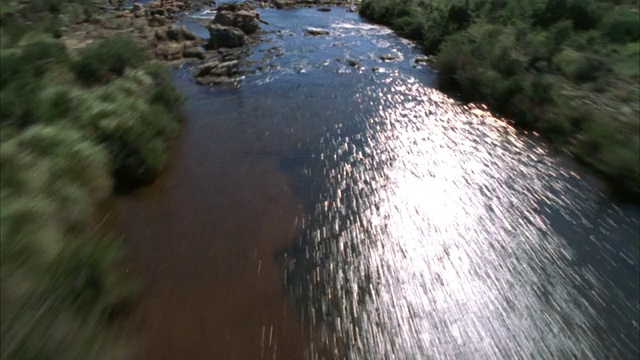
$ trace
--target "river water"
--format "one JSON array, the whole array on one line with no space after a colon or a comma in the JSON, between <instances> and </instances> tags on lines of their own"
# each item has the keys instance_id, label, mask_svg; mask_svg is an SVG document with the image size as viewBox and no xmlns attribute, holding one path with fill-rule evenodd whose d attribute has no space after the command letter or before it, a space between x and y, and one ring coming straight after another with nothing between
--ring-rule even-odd
<instances>
[{"instance_id":1,"label":"river water","mask_svg":"<svg viewBox=\"0 0 640 360\"><path fill-rule=\"evenodd\" d=\"M385 28L367 22L339 7L328 13L307 9L261 11L268 33L250 57L263 69L235 86L209 88L196 86L186 69L176 70L176 85L188 96L186 124L166 173L151 187L117 202L118 222L132 250L133 266L145 279L141 305L131 317L145 359L637 359L638 354L640 208L612 204L602 192L599 182L531 134L523 134L479 107L460 104L435 89L435 71L413 63L420 51ZM305 36L305 27L327 28L330 36ZM389 53L399 58L385 63L378 56ZM362 68L348 66L347 58L361 62ZM195 29L195 21L184 21Z\"/></svg>"}]
</instances>

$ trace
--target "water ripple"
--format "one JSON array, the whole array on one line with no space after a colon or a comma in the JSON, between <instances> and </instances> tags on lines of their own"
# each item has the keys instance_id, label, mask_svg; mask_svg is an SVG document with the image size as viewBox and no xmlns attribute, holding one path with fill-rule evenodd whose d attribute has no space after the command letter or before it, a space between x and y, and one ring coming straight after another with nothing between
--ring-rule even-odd
<instances>
[{"instance_id":1,"label":"water ripple","mask_svg":"<svg viewBox=\"0 0 640 360\"><path fill-rule=\"evenodd\" d=\"M309 247L307 265L312 264L314 276L308 282L308 291L312 294L311 307L343 337L350 358L374 359L549 359L566 358L597 359L632 356L638 350L630 339L600 332L610 321L599 312L612 297L594 269L581 266L570 241L555 230L550 218L559 217L583 231L593 231L593 220L584 219L582 212L593 206L594 189L581 182L583 193L577 192L572 183L581 179L558 164L543 146L522 136L504 122L475 106L462 107L409 76L389 77L386 84L368 87L360 93L360 101L373 111L354 120L363 131L352 133L339 132L323 140L323 170L327 184L308 231ZM637 302L627 301L619 294L614 312L638 315ZM609 215L615 228L621 225L617 216L608 213L597 221L604 226ZM627 335L637 335L637 324L619 324ZM625 258L637 269L637 259ZM605 346L615 340L613 348Z\"/></svg>"}]
</instances>

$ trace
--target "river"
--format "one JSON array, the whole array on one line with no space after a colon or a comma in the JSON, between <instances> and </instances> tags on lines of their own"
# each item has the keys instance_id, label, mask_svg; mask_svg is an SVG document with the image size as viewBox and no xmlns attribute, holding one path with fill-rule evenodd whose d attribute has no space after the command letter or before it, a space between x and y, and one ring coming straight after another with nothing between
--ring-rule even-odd
<instances>
[{"instance_id":1,"label":"river","mask_svg":"<svg viewBox=\"0 0 640 360\"><path fill-rule=\"evenodd\" d=\"M235 86L209 88L196 86L186 69L175 70L175 84L187 97L185 127L175 146L170 166L154 185L116 202L117 223L131 250L133 268L142 276L145 286L131 321L143 359L638 359L640 208L613 204L602 191L600 182L532 134L524 134L477 106L460 104L435 89L435 72L427 66L413 66L419 49L380 26L370 24L342 8L327 13L313 9L261 10L266 40L255 47L251 58L263 69ZM329 36L305 36L305 27L327 28ZM395 54L399 60L382 62L379 55ZM350 67L347 59L358 60L364 67ZM197 31L195 21L184 21Z\"/></svg>"}]
</instances>

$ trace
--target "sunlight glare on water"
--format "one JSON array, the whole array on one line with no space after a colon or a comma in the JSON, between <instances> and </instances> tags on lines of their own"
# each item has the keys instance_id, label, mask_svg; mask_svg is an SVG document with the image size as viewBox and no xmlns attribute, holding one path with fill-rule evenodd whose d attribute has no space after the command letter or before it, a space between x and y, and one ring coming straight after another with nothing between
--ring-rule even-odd
<instances>
[{"instance_id":1,"label":"sunlight glare on water","mask_svg":"<svg viewBox=\"0 0 640 360\"><path fill-rule=\"evenodd\" d=\"M365 131L326 137L323 155L325 176L328 182L322 206L318 206L309 233L313 260L318 274L310 285L316 303L312 307L322 309L330 325L345 341L349 358L374 359L539 359L603 359L607 353L597 338L602 319L580 291L587 290L597 301L601 285L590 269L578 267L568 241L557 234L539 210L546 204L568 208L583 197L570 189L567 180L576 177L559 167L540 145L523 138L510 126L478 108L461 106L408 76L395 76L383 88L371 87L362 96L363 107L374 109L373 113L357 120Z\"/></svg>"}]
</instances>

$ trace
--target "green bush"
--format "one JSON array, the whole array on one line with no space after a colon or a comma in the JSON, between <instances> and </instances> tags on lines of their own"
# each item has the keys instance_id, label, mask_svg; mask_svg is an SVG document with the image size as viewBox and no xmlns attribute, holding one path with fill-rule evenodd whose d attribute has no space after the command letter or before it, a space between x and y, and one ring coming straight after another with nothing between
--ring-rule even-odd
<instances>
[{"instance_id":1,"label":"green bush","mask_svg":"<svg viewBox=\"0 0 640 360\"><path fill-rule=\"evenodd\" d=\"M145 48L135 41L126 37L120 35L116 35L84 49L79 52L78 56L73 65L74 70L76 75L79 80L86 84L92 84L108 82L115 77L123 75L127 68L135 68L140 66L148 60L148 54Z\"/></svg>"},{"instance_id":2,"label":"green bush","mask_svg":"<svg viewBox=\"0 0 640 360\"><path fill-rule=\"evenodd\" d=\"M602 70L604 66L598 58L590 54L582 53L569 49L564 49L553 60L554 64L563 75L576 82L594 81L599 76L598 72Z\"/></svg>"},{"instance_id":3,"label":"green bush","mask_svg":"<svg viewBox=\"0 0 640 360\"><path fill-rule=\"evenodd\" d=\"M615 55L615 61L613 61L613 71L622 78L637 83L640 76L640 69L638 65L638 60L640 57L640 42L630 42L619 48Z\"/></svg>"},{"instance_id":4,"label":"green bush","mask_svg":"<svg viewBox=\"0 0 640 360\"><path fill-rule=\"evenodd\" d=\"M25 76L40 78L54 65L66 65L69 61L69 56L63 43L48 36L43 36L39 34L31 34L22 38L18 45L20 56L20 61L22 65L17 70L14 75L18 75L25 74Z\"/></svg>"},{"instance_id":5,"label":"green bush","mask_svg":"<svg viewBox=\"0 0 640 360\"><path fill-rule=\"evenodd\" d=\"M168 139L176 135L178 130L178 121L171 111L183 100L179 95L174 99L161 98L174 92L167 84L157 85L154 79L141 70L135 70L128 73L105 86L90 92L74 92L71 96L72 111L66 115L67 119L98 142L105 144L113 159L113 173L119 188L130 188L151 182L162 168L166 160L166 144Z\"/></svg>"},{"instance_id":6,"label":"green bush","mask_svg":"<svg viewBox=\"0 0 640 360\"><path fill-rule=\"evenodd\" d=\"M573 147L573 151L579 159L606 175L613 185L613 190L636 199L640 198L640 145L640 128L630 129L626 131L622 129L623 125L615 120L610 119L601 113L589 121L580 133L580 142Z\"/></svg>"},{"instance_id":7,"label":"green bush","mask_svg":"<svg viewBox=\"0 0 640 360\"><path fill-rule=\"evenodd\" d=\"M177 91L173 85L171 72L169 68L163 64L152 62L143 67L143 71L152 78L156 85L151 96L151 103L163 106L170 112L174 114L177 114L184 104L185 98L182 94Z\"/></svg>"},{"instance_id":8,"label":"green bush","mask_svg":"<svg viewBox=\"0 0 640 360\"><path fill-rule=\"evenodd\" d=\"M401 18L394 20L393 24L393 28L404 36L410 39L415 40L419 40L423 38L426 26L424 21L425 20L418 16L406 16Z\"/></svg>"},{"instance_id":9,"label":"green bush","mask_svg":"<svg viewBox=\"0 0 640 360\"><path fill-rule=\"evenodd\" d=\"M603 34L611 41L616 43L635 42L640 41L640 14L637 9L631 9L623 7L617 7L606 14L601 23L600 28Z\"/></svg>"}]
</instances>

